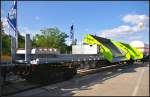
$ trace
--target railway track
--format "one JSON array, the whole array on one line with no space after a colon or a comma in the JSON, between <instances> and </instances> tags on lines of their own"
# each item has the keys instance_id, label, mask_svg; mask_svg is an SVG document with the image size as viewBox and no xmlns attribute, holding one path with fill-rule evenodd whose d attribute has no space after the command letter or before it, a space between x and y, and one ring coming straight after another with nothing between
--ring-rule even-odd
<instances>
[{"instance_id":1,"label":"railway track","mask_svg":"<svg viewBox=\"0 0 150 97\"><path fill-rule=\"evenodd\" d=\"M13 83L10 82L4 85L3 84L2 91L2 96L7 96L19 93L30 90L37 88L38 88L52 84L53 84L55 83L45 84L40 84L34 83L30 83L24 80L25 81L20 81ZM120 65L115 65L107 66L99 68L93 69L87 70L89 69L84 69L78 70L77 75L73 78L77 78L85 76L89 74L92 74L106 70L108 70L114 68L114 69L117 68L124 66L128 66L132 64L118 64ZM57 83L59 82L54 82Z\"/></svg>"}]
</instances>

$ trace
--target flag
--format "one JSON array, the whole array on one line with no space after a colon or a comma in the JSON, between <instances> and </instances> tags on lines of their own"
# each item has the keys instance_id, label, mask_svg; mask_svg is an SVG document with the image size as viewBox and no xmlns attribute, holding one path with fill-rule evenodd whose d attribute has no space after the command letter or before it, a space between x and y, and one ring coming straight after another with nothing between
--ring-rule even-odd
<instances>
[{"instance_id":1,"label":"flag","mask_svg":"<svg viewBox=\"0 0 150 97\"><path fill-rule=\"evenodd\" d=\"M73 25L71 25L70 29L71 27L70 32L71 36L70 37L72 40L73 36Z\"/></svg>"},{"instance_id":2,"label":"flag","mask_svg":"<svg viewBox=\"0 0 150 97\"><path fill-rule=\"evenodd\" d=\"M16 14L17 6L17 1L14 1L14 3L11 9L9 10L7 18L7 21L10 26L16 33L15 34L17 33L17 12Z\"/></svg>"}]
</instances>

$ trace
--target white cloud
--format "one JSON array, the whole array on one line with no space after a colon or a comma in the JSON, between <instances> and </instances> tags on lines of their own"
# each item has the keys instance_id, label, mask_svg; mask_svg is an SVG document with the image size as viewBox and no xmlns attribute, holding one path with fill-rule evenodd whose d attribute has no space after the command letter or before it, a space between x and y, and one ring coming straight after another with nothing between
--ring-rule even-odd
<instances>
[{"instance_id":1,"label":"white cloud","mask_svg":"<svg viewBox=\"0 0 150 97\"><path fill-rule=\"evenodd\" d=\"M31 35L31 39L36 33L40 33L40 30L32 30L27 27L25 27L19 26L18 29L21 35L24 36L25 36L26 33ZM10 34L14 36L15 34L15 33L9 25L7 21L7 18L5 17L1 17L1 19L4 29L5 33L9 35Z\"/></svg>"},{"instance_id":2,"label":"white cloud","mask_svg":"<svg viewBox=\"0 0 150 97\"><path fill-rule=\"evenodd\" d=\"M149 21L149 17L145 15L134 15L130 14L125 16L124 15L123 20L125 23L129 23L138 25L139 23L150 24L148 23Z\"/></svg>"},{"instance_id":3,"label":"white cloud","mask_svg":"<svg viewBox=\"0 0 150 97\"><path fill-rule=\"evenodd\" d=\"M65 42L68 46L70 46L72 42L73 41L69 38L67 38ZM77 45L82 45L83 43L82 39L81 41L79 40L77 40L77 41Z\"/></svg>"},{"instance_id":4,"label":"white cloud","mask_svg":"<svg viewBox=\"0 0 150 97\"><path fill-rule=\"evenodd\" d=\"M3 27L9 27L9 25L7 21L7 18L5 17L1 17L1 22L2 20Z\"/></svg>"},{"instance_id":5,"label":"white cloud","mask_svg":"<svg viewBox=\"0 0 150 97\"><path fill-rule=\"evenodd\" d=\"M71 45L71 39L69 38L67 38L65 43L69 46Z\"/></svg>"},{"instance_id":6,"label":"white cloud","mask_svg":"<svg viewBox=\"0 0 150 97\"><path fill-rule=\"evenodd\" d=\"M15 33L9 25L7 21L7 18L5 17L1 17L1 19L4 29L4 31L6 34L15 36ZM39 30L35 31L36 30L32 30L27 27L20 27L19 25L18 29L21 35L25 36L26 33L31 34L31 38L32 37L37 33L39 33Z\"/></svg>"},{"instance_id":7,"label":"white cloud","mask_svg":"<svg viewBox=\"0 0 150 97\"><path fill-rule=\"evenodd\" d=\"M29 28L27 27L18 27L19 31L21 35L25 36L25 34L30 34L31 32Z\"/></svg>"},{"instance_id":8,"label":"white cloud","mask_svg":"<svg viewBox=\"0 0 150 97\"><path fill-rule=\"evenodd\" d=\"M131 26L127 25L123 25L115 28L103 30L104 31L99 31L101 32L100 36L103 37L110 37L108 38L113 37L120 37L125 36L123 37L127 36L127 37L132 34L138 32L143 32L147 30L149 30L149 17L145 15L127 15L123 17L123 21L126 23L132 24Z\"/></svg>"},{"instance_id":9,"label":"white cloud","mask_svg":"<svg viewBox=\"0 0 150 97\"><path fill-rule=\"evenodd\" d=\"M118 36L124 34L126 34L126 32L132 32L131 29L132 31L131 27L124 25L122 26L120 26L112 29L104 30L102 32L100 36L105 37L109 37Z\"/></svg>"},{"instance_id":10,"label":"white cloud","mask_svg":"<svg viewBox=\"0 0 150 97\"><path fill-rule=\"evenodd\" d=\"M7 21L7 18L5 17L1 17L2 24L4 29L4 32L9 35L10 31L9 27L10 27Z\"/></svg>"},{"instance_id":11,"label":"white cloud","mask_svg":"<svg viewBox=\"0 0 150 97\"><path fill-rule=\"evenodd\" d=\"M37 16L36 15L35 20L40 20L40 18L41 17Z\"/></svg>"},{"instance_id":12,"label":"white cloud","mask_svg":"<svg viewBox=\"0 0 150 97\"><path fill-rule=\"evenodd\" d=\"M21 35L24 36L26 35L24 34L30 34L31 38L36 34L41 32L39 31L41 30L32 30L27 27L20 27L18 28Z\"/></svg>"},{"instance_id":13,"label":"white cloud","mask_svg":"<svg viewBox=\"0 0 150 97\"><path fill-rule=\"evenodd\" d=\"M101 35L99 36L106 37L119 37L123 35L132 34L135 32L141 31L145 29L143 28L142 28L138 25L133 26L131 27L132 26L123 25L112 29L110 29L101 31Z\"/></svg>"}]
</instances>

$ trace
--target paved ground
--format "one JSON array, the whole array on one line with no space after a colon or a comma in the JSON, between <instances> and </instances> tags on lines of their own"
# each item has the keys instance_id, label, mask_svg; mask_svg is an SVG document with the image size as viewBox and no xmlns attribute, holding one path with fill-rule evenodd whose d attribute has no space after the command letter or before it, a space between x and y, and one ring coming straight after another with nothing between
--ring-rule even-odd
<instances>
[{"instance_id":1,"label":"paved ground","mask_svg":"<svg viewBox=\"0 0 150 97\"><path fill-rule=\"evenodd\" d=\"M95 74L93 74L78 78L74 78L74 79L56 84L51 85L40 88L35 89L28 91L27 91L13 95L14 96L59 96L57 95L62 96L121 96L119 95L126 96L149 96L149 63L145 63L147 64L138 64L127 66L117 68L109 69L105 71L100 72Z\"/></svg>"}]
</instances>

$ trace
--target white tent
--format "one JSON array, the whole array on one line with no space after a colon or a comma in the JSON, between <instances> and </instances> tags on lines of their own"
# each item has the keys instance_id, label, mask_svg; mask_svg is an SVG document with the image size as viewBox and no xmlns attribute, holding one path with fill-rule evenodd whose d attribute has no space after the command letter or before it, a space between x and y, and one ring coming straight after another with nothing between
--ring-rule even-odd
<instances>
[{"instance_id":1,"label":"white tent","mask_svg":"<svg viewBox=\"0 0 150 97\"><path fill-rule=\"evenodd\" d=\"M149 44L146 44L141 41L132 41L130 44L131 46L136 48L141 51L141 52L145 54L145 53L148 54L149 54Z\"/></svg>"}]
</instances>

